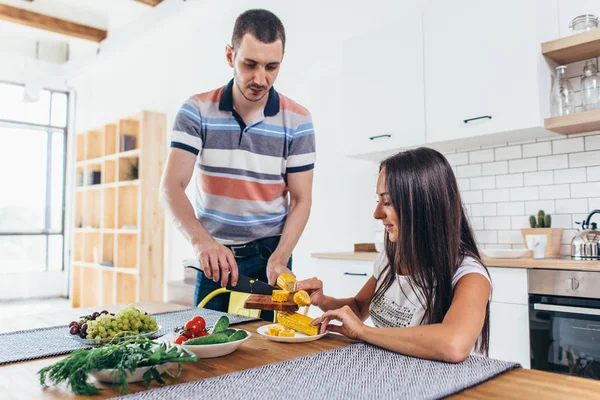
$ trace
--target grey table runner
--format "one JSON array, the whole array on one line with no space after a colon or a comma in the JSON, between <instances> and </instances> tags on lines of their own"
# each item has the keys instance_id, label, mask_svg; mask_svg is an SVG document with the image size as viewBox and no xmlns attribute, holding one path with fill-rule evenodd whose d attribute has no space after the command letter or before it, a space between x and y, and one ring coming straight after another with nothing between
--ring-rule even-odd
<instances>
[{"instance_id":1,"label":"grey table runner","mask_svg":"<svg viewBox=\"0 0 600 400\"><path fill-rule=\"evenodd\" d=\"M93 347L64 336L70 331L67 325L18 331L0 334L0 365L17 362L67 354L79 349L89 348ZM211 328L220 316L227 315L232 325L256 320L256 318L250 318L237 315L233 315L202 308L193 308L182 310L153 314L161 328L154 337L159 337L171 331L175 328L182 326L193 317L199 315L206 319L207 327Z\"/></svg>"},{"instance_id":2,"label":"grey table runner","mask_svg":"<svg viewBox=\"0 0 600 400\"><path fill-rule=\"evenodd\" d=\"M119 397L124 400L209 399L226 399L262 400L266 398L291 399L433 399L443 398L462 391L494 377L520 365L472 355L464 362L455 364L426 360L406 356L363 343L358 343L340 348L203 380L162 387Z\"/></svg>"}]
</instances>

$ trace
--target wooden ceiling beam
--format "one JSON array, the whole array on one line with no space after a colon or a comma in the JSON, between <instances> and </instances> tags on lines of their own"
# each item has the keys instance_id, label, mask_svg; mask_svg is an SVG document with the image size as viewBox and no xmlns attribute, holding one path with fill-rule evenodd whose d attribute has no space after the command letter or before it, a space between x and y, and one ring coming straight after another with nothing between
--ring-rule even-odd
<instances>
[{"instance_id":1,"label":"wooden ceiling beam","mask_svg":"<svg viewBox=\"0 0 600 400\"><path fill-rule=\"evenodd\" d=\"M22 9L0 4L0 19L32 27L96 42L100 42L107 37L107 31L65 20L45 15Z\"/></svg>"},{"instance_id":2,"label":"wooden ceiling beam","mask_svg":"<svg viewBox=\"0 0 600 400\"><path fill-rule=\"evenodd\" d=\"M161 3L164 0L134 0L141 3L154 7Z\"/></svg>"}]
</instances>

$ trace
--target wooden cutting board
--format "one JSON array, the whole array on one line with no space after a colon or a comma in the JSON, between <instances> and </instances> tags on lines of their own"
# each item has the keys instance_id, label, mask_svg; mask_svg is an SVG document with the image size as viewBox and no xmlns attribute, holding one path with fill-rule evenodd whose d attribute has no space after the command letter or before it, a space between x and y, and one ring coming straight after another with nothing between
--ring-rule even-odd
<instances>
[{"instance_id":1,"label":"wooden cutting board","mask_svg":"<svg viewBox=\"0 0 600 400\"><path fill-rule=\"evenodd\" d=\"M244 308L249 309L271 310L276 311L284 311L293 312L299 309L298 305L290 298L285 302L272 302L272 295L265 295L251 294L246 300L244 304Z\"/></svg>"}]
</instances>

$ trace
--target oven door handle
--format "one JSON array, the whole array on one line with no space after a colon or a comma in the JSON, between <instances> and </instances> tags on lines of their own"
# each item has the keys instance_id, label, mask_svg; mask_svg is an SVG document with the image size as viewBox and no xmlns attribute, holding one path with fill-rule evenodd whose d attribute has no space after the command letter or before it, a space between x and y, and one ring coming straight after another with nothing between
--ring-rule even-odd
<instances>
[{"instance_id":1,"label":"oven door handle","mask_svg":"<svg viewBox=\"0 0 600 400\"><path fill-rule=\"evenodd\" d=\"M533 304L535 310L538 310L560 312L576 314L580 314L600 316L600 309L592 309L580 307L576 307L555 305L538 303Z\"/></svg>"}]
</instances>

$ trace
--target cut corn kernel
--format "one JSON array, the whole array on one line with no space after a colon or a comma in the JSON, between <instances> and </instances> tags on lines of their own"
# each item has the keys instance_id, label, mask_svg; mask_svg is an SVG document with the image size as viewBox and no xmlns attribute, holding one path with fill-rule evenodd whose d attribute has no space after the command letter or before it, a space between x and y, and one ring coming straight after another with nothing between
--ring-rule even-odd
<instances>
[{"instance_id":1,"label":"cut corn kernel","mask_svg":"<svg viewBox=\"0 0 600 400\"><path fill-rule=\"evenodd\" d=\"M270 325L272 326L268 326L268 334L271 336L278 336L280 332L284 329L284 327L280 325Z\"/></svg>"},{"instance_id":2,"label":"cut corn kernel","mask_svg":"<svg viewBox=\"0 0 600 400\"><path fill-rule=\"evenodd\" d=\"M307 316L297 313L280 312L277 312L277 322L288 328L290 328L303 333L310 336L318 335L320 327L320 324L315 326L309 324L314 320Z\"/></svg>"},{"instance_id":3,"label":"cut corn kernel","mask_svg":"<svg viewBox=\"0 0 600 400\"><path fill-rule=\"evenodd\" d=\"M293 299L296 304L301 307L310 305L311 303L310 295L305 291L304 290L300 290L294 294Z\"/></svg>"},{"instance_id":4,"label":"cut corn kernel","mask_svg":"<svg viewBox=\"0 0 600 400\"><path fill-rule=\"evenodd\" d=\"M287 329L285 328L279 332L279 336L282 337L294 337L295 335L295 331L292 329Z\"/></svg>"},{"instance_id":5,"label":"cut corn kernel","mask_svg":"<svg viewBox=\"0 0 600 400\"><path fill-rule=\"evenodd\" d=\"M294 292L296 280L294 276L293 276L289 274L285 273L278 276L277 281L277 286L284 290L286 290L290 292Z\"/></svg>"},{"instance_id":6,"label":"cut corn kernel","mask_svg":"<svg viewBox=\"0 0 600 400\"><path fill-rule=\"evenodd\" d=\"M275 302L286 302L289 298L289 292L285 290L273 290L272 295L272 300Z\"/></svg>"}]
</instances>

